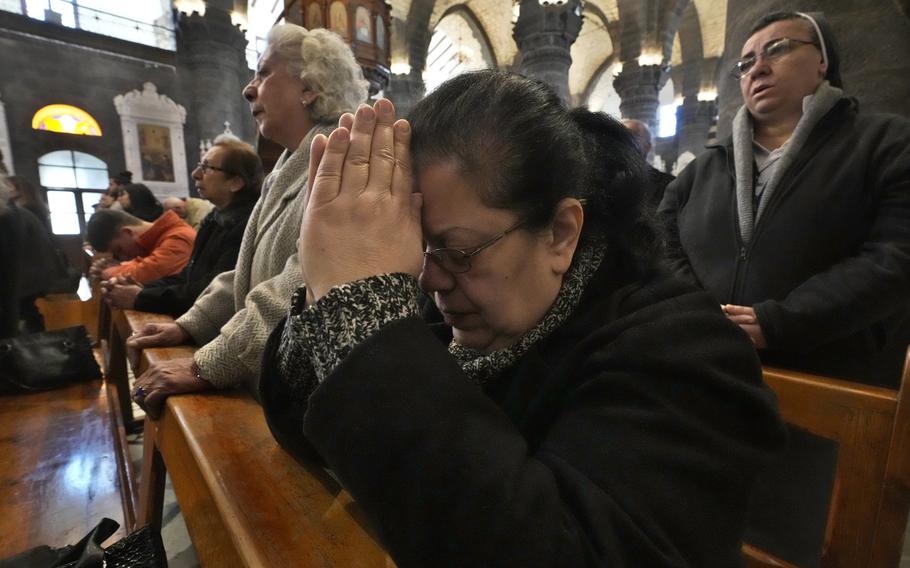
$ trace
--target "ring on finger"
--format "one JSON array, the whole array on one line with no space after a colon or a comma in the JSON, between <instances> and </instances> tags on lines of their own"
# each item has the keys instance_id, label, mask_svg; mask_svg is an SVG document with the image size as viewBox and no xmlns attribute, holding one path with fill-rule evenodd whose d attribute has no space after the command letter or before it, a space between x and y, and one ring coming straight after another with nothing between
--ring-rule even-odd
<instances>
[{"instance_id":1,"label":"ring on finger","mask_svg":"<svg viewBox=\"0 0 910 568\"><path fill-rule=\"evenodd\" d=\"M147 394L142 386L137 386L133 394L133 398L136 402L141 404L144 400Z\"/></svg>"}]
</instances>

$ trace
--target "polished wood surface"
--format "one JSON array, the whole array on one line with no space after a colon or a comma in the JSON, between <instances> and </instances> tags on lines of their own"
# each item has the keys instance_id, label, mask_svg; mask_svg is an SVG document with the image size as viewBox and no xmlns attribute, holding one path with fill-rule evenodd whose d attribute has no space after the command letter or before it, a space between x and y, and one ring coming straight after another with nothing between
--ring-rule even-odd
<instances>
[{"instance_id":1,"label":"polished wood surface","mask_svg":"<svg viewBox=\"0 0 910 568\"><path fill-rule=\"evenodd\" d=\"M105 388L100 380L42 393L0 397L0 524L0 559L42 544L57 547L77 542L105 516L123 523L117 467ZM115 540L124 534L122 529L111 539Z\"/></svg>"},{"instance_id":2,"label":"polished wood surface","mask_svg":"<svg viewBox=\"0 0 910 568\"><path fill-rule=\"evenodd\" d=\"M218 392L170 397L159 420L145 422L144 454L137 524L161 525L165 470L169 475L198 558L203 566L293 566L386 567L394 565L372 534L350 496L320 466L297 463L277 445L267 426L260 406L247 392ZM191 356L194 348L187 346L145 349L135 367L137 374L156 362ZM162 321L158 315L127 311L113 319L133 330L151 321ZM127 328L122 329L122 337L128 337Z\"/></svg>"},{"instance_id":3,"label":"polished wood surface","mask_svg":"<svg viewBox=\"0 0 910 568\"><path fill-rule=\"evenodd\" d=\"M839 446L835 478L821 560L821 567L893 567L899 564L910 504L910 407L910 349L900 387L897 391L773 368L764 368L764 380L778 396L781 413L785 421L819 436L838 442ZM779 566L787 564L753 547L743 547L748 566Z\"/></svg>"}]
</instances>

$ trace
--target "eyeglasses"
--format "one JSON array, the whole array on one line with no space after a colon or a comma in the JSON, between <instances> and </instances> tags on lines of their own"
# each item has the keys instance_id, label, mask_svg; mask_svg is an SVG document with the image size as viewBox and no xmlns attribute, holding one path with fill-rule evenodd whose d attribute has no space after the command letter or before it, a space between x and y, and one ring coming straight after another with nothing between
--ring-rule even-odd
<instances>
[{"instance_id":1,"label":"eyeglasses","mask_svg":"<svg viewBox=\"0 0 910 568\"><path fill-rule=\"evenodd\" d=\"M425 259L431 259L441 268L447 272L454 274L467 273L471 268L471 258L482 251L490 247L510 233L520 228L524 222L519 222L514 225L481 244L469 251L460 249L450 248L439 248L423 252Z\"/></svg>"},{"instance_id":2,"label":"eyeglasses","mask_svg":"<svg viewBox=\"0 0 910 568\"><path fill-rule=\"evenodd\" d=\"M779 38L766 43L762 48L760 54L762 58L769 62L775 62L796 49L803 45L812 45L821 49L817 42L791 38ZM742 58L736 62L731 70L732 78L739 79L748 74L757 62L758 56L753 54Z\"/></svg>"},{"instance_id":3,"label":"eyeglasses","mask_svg":"<svg viewBox=\"0 0 910 568\"><path fill-rule=\"evenodd\" d=\"M214 170L223 172L230 173L227 169L211 165L204 162L201 162L196 165L196 168L200 169L204 175L210 170Z\"/></svg>"}]
</instances>

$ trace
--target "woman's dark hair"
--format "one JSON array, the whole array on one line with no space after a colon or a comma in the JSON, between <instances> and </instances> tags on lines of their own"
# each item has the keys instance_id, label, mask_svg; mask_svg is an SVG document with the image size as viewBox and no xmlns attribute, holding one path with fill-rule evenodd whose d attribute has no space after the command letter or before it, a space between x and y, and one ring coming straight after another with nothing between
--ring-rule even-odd
<instances>
[{"instance_id":1,"label":"woman's dark hair","mask_svg":"<svg viewBox=\"0 0 910 568\"><path fill-rule=\"evenodd\" d=\"M581 108L569 111L559 97L543 82L494 69L463 74L444 83L414 107L409 117L412 128L412 158L416 172L428 165L454 158L464 173L476 180L483 200L490 207L514 210L528 230L542 229L552 222L558 203L567 196L584 200L585 220L580 243L606 242L616 256L621 268L636 277L655 267L660 251L659 241L651 224L641 213L642 192L647 185L646 166L631 133L620 123L606 115Z\"/></svg>"},{"instance_id":2,"label":"woman's dark hair","mask_svg":"<svg viewBox=\"0 0 910 568\"><path fill-rule=\"evenodd\" d=\"M130 206L124 208L127 212L140 219L147 221L153 222L165 212L161 204L148 187L142 184L128 184L123 189L129 196Z\"/></svg>"},{"instance_id":3,"label":"woman's dark hair","mask_svg":"<svg viewBox=\"0 0 910 568\"><path fill-rule=\"evenodd\" d=\"M38 187L32 183L27 178L17 175L13 175L6 178L9 183L13 186L19 195L15 200L17 206L27 209L36 216L49 231L51 226L49 210L44 197Z\"/></svg>"},{"instance_id":4,"label":"woman's dark hair","mask_svg":"<svg viewBox=\"0 0 910 568\"><path fill-rule=\"evenodd\" d=\"M813 20L824 38L824 52L828 62L828 66L825 77L831 85L843 89L843 82L840 72L840 63L839 48L832 29L823 13L819 12L802 13L791 11L777 11L760 17L748 32L750 36L776 22L794 20L802 22L810 34L810 38L819 50L823 50L821 38L812 23Z\"/></svg>"},{"instance_id":5,"label":"woman's dark hair","mask_svg":"<svg viewBox=\"0 0 910 568\"><path fill-rule=\"evenodd\" d=\"M239 177L243 180L244 186L240 191L233 194L231 203L251 202L258 199L264 176L263 166L259 157L254 148L241 140L230 138L216 139L214 146L218 146L225 150L222 166L226 170L225 174Z\"/></svg>"}]
</instances>

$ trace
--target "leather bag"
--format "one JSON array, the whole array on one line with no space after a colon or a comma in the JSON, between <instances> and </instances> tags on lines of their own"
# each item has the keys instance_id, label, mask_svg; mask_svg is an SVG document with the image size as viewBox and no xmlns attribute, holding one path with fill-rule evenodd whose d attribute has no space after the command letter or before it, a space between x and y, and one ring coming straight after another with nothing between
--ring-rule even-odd
<instances>
[{"instance_id":1,"label":"leather bag","mask_svg":"<svg viewBox=\"0 0 910 568\"><path fill-rule=\"evenodd\" d=\"M80 382L101 378L101 371L93 355L91 344L84 325L60 330L29 334L0 340L0 394L19 394L47 390L66 386Z\"/></svg>"}]
</instances>

